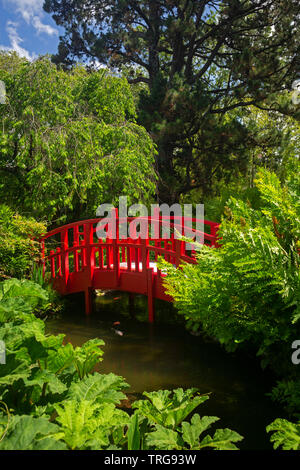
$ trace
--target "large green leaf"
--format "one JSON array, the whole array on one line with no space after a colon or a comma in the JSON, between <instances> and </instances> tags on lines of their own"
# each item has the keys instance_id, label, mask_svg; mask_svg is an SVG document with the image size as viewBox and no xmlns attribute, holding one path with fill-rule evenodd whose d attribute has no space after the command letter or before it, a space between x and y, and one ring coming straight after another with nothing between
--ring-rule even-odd
<instances>
[{"instance_id":1,"label":"large green leaf","mask_svg":"<svg viewBox=\"0 0 300 470\"><path fill-rule=\"evenodd\" d=\"M74 353L74 364L80 379L81 379L87 375L92 371L96 364L102 360L103 351L100 348L103 344L104 346L105 342L97 338L95 338L85 342L81 347L76 347Z\"/></svg>"},{"instance_id":2,"label":"large green leaf","mask_svg":"<svg viewBox=\"0 0 300 470\"><path fill-rule=\"evenodd\" d=\"M156 431L149 433L146 438L146 442L148 447L161 450L179 450L183 448L184 444L178 432L160 425L156 423Z\"/></svg>"},{"instance_id":3,"label":"large green leaf","mask_svg":"<svg viewBox=\"0 0 300 470\"><path fill-rule=\"evenodd\" d=\"M71 399L96 401L101 402L119 403L121 400L126 398L126 395L119 391L119 390L129 386L124 380L123 378L112 373L106 374L101 374L95 373L88 376L79 382L73 382L70 387L67 396Z\"/></svg>"},{"instance_id":4,"label":"large green leaf","mask_svg":"<svg viewBox=\"0 0 300 470\"><path fill-rule=\"evenodd\" d=\"M192 417L191 423L183 422L181 426L174 430L171 429L159 424L155 424L155 431L148 433L146 439L146 444L151 448L158 450L178 450L182 449L195 450L200 450L206 448L213 448L219 450L237 450L237 447L233 443L243 439L244 438L237 433L229 429L217 429L213 437L207 435L200 443L199 440L200 435L209 428L212 423L216 422L220 418L205 416L202 418L197 414Z\"/></svg>"},{"instance_id":5,"label":"large green leaf","mask_svg":"<svg viewBox=\"0 0 300 470\"><path fill-rule=\"evenodd\" d=\"M38 386L45 394L47 390L54 394L60 394L67 390L66 386L54 373L47 370L41 370L37 368L32 373L32 375L24 380L25 385L29 387Z\"/></svg>"},{"instance_id":6,"label":"large green leaf","mask_svg":"<svg viewBox=\"0 0 300 470\"><path fill-rule=\"evenodd\" d=\"M185 390L180 388L173 391L161 390L153 392L144 392L144 395L147 396L149 400L140 400L132 404L133 408L137 408L141 414L145 416L153 423L157 423L169 428L175 429L194 409L210 397L207 395L201 395L192 396L196 393L197 389L193 388Z\"/></svg>"},{"instance_id":7,"label":"large green leaf","mask_svg":"<svg viewBox=\"0 0 300 470\"><path fill-rule=\"evenodd\" d=\"M20 379L26 379L30 374L30 370L28 366L28 362L21 361L16 358L15 354L11 353L6 353L6 363L0 365L0 384L11 385L16 381Z\"/></svg>"},{"instance_id":8,"label":"large green leaf","mask_svg":"<svg viewBox=\"0 0 300 470\"><path fill-rule=\"evenodd\" d=\"M19 314L30 313L37 307L47 304L49 301L49 294L40 286L32 281L15 279L13 278L0 283L0 322L6 321L10 318L12 318L12 312L15 311L15 317ZM8 317L5 319L5 314Z\"/></svg>"},{"instance_id":9,"label":"large green leaf","mask_svg":"<svg viewBox=\"0 0 300 470\"><path fill-rule=\"evenodd\" d=\"M50 350L47 358L41 360L41 366L56 374L61 372L72 365L74 361L74 347L69 343L57 349Z\"/></svg>"},{"instance_id":10,"label":"large green leaf","mask_svg":"<svg viewBox=\"0 0 300 470\"><path fill-rule=\"evenodd\" d=\"M16 357L25 360L27 359L31 364L35 364L36 362L41 360L47 358L48 354L47 349L43 346L41 342L36 340L35 336L31 337L25 338L16 354Z\"/></svg>"},{"instance_id":11,"label":"large green leaf","mask_svg":"<svg viewBox=\"0 0 300 470\"><path fill-rule=\"evenodd\" d=\"M0 329L0 339L4 341L7 347L11 350L15 350L19 348L27 338L34 337L38 341L42 341L45 337L44 331L45 329L45 325L43 321L34 317L34 320L31 316L31 321L25 321L19 324L12 322L5 323Z\"/></svg>"},{"instance_id":12,"label":"large green leaf","mask_svg":"<svg viewBox=\"0 0 300 470\"><path fill-rule=\"evenodd\" d=\"M300 421L296 424L284 419L278 418L266 427L267 432L275 431L273 435L271 436L270 441L273 442L274 450L281 446L283 450L300 450Z\"/></svg>"},{"instance_id":13,"label":"large green leaf","mask_svg":"<svg viewBox=\"0 0 300 470\"><path fill-rule=\"evenodd\" d=\"M82 449L87 447L87 441L93 438L98 441L99 445L102 446L108 445L108 439L104 431L99 433L95 436L96 431L98 427L96 417L96 413L100 405L91 402L86 400L79 401L73 400L64 402L60 405L55 406L58 415L55 420L61 425L60 430L57 434L56 437L65 441L67 445L70 449Z\"/></svg>"},{"instance_id":14,"label":"large green leaf","mask_svg":"<svg viewBox=\"0 0 300 470\"><path fill-rule=\"evenodd\" d=\"M238 448L232 443L240 441L244 438L236 432L229 429L217 429L213 437L207 436L200 442L199 449L207 448L211 447L217 450L238 450Z\"/></svg>"},{"instance_id":15,"label":"large green leaf","mask_svg":"<svg viewBox=\"0 0 300 470\"><path fill-rule=\"evenodd\" d=\"M109 403L100 404L92 402L88 400L68 400L59 405L54 405L58 414L56 420L61 426L60 430L57 434L56 437L65 441L67 445L70 449L100 449L109 446L109 437L112 433L114 427L123 427L128 424L129 420L128 416L125 412L116 409L114 405Z\"/></svg>"},{"instance_id":16,"label":"large green leaf","mask_svg":"<svg viewBox=\"0 0 300 470\"><path fill-rule=\"evenodd\" d=\"M158 390L160 391L148 392L144 392L144 394L143 395L147 397L152 403L155 409L159 410L159 411L163 410L169 406L172 402L170 398L171 393L172 395L172 391L166 390Z\"/></svg>"},{"instance_id":17,"label":"large green leaf","mask_svg":"<svg viewBox=\"0 0 300 470\"><path fill-rule=\"evenodd\" d=\"M138 413L134 413L131 417L130 420L127 433L128 445L128 450L140 450L141 439L139 425Z\"/></svg>"},{"instance_id":18,"label":"large green leaf","mask_svg":"<svg viewBox=\"0 0 300 470\"><path fill-rule=\"evenodd\" d=\"M60 430L58 426L41 417L37 418L30 416L22 415L24 416L14 416L10 417L7 431L0 442L0 450L61 450L66 449L66 445L62 442L59 442L52 436Z\"/></svg>"},{"instance_id":19,"label":"large green leaf","mask_svg":"<svg viewBox=\"0 0 300 470\"><path fill-rule=\"evenodd\" d=\"M191 423L185 422L182 423L182 436L185 442L188 443L191 449L199 447L199 438L202 433L210 427L210 425L219 420L219 418L214 416L206 416L200 417L198 414L194 414L191 419Z\"/></svg>"},{"instance_id":20,"label":"large green leaf","mask_svg":"<svg viewBox=\"0 0 300 470\"><path fill-rule=\"evenodd\" d=\"M44 335L44 337L40 339L44 347L50 350L50 349L57 350L61 347L63 346L63 341L65 337L65 334L59 334L55 335Z\"/></svg>"}]
</instances>

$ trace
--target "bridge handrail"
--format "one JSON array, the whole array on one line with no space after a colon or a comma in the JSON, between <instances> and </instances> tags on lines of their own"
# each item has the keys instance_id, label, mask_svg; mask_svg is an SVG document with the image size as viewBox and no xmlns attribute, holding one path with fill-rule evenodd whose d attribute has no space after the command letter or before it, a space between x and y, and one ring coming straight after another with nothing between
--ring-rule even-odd
<instances>
[{"instance_id":1,"label":"bridge handrail","mask_svg":"<svg viewBox=\"0 0 300 470\"><path fill-rule=\"evenodd\" d=\"M201 235L201 242L218 248L217 235L219 224L208 220L190 217L166 216L159 214L159 216L119 217L116 208L112 217L100 217L73 222L54 229L40 237L42 267L45 275L46 266L50 264L50 276L56 287L63 294L83 290L85 294L86 313L91 312L91 302L90 289L95 288L116 288L120 287L131 292L147 293L148 297L149 321L153 321L153 300L156 296L164 300L169 298L162 288L162 279L166 275L157 266L157 257L161 256L175 266L179 266L183 263L197 263L196 257L195 244L187 245L189 231L195 235ZM134 230L124 238L120 237L119 228L122 223L130 223L136 219L147 222L146 238L137 232L137 227L133 226ZM112 220L117 224L115 233L106 233L102 239L98 237L97 228L104 228ZM200 222L210 227L210 233L203 232L198 228ZM176 235L175 228L181 228L184 235L184 239ZM155 223L154 232L149 230L149 223ZM170 229L167 233L162 229L167 223ZM53 236L53 246L50 240ZM195 229L193 224L198 224ZM95 241L95 233L98 239ZM188 226L184 222L189 222Z\"/></svg>"},{"instance_id":2,"label":"bridge handrail","mask_svg":"<svg viewBox=\"0 0 300 470\"><path fill-rule=\"evenodd\" d=\"M146 217L141 216L139 217L116 217L115 221L119 223L125 222L129 223L137 219L142 220L147 220L148 223L157 222L162 225L168 224L172 228L176 228L177 225L181 226L185 228L185 230L190 230L202 233L191 227L185 226L179 223L170 222L169 219L174 219L177 217L171 216L160 216L159 218L150 216ZM39 237L39 240L42 241L54 236L62 232L62 231L71 229L80 226L89 224L93 224L101 222L101 220L106 220L109 218L99 217L101 218L87 219L78 221L67 224L53 229ZM205 219L199 219L191 217L182 217L182 220L194 223L203 223L203 225L207 225L211 227L209 228L214 231L213 235L208 233L204 232L205 236L215 236L216 231L219 226L219 223L210 221ZM163 220L164 218L169 220Z\"/></svg>"}]
</instances>

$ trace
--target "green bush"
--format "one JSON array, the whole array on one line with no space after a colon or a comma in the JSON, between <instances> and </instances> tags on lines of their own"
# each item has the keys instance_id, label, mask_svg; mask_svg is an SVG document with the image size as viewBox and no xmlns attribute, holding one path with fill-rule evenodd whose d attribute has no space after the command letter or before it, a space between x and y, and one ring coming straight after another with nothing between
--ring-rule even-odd
<instances>
[{"instance_id":1,"label":"green bush","mask_svg":"<svg viewBox=\"0 0 300 470\"><path fill-rule=\"evenodd\" d=\"M287 413L289 417L297 418L300 419L300 380L299 376L293 381L293 377L277 381L276 386L273 387L271 392L268 394L272 400L278 403L283 406Z\"/></svg>"},{"instance_id":2,"label":"green bush","mask_svg":"<svg viewBox=\"0 0 300 470\"><path fill-rule=\"evenodd\" d=\"M299 173L293 173L283 186L276 175L266 170L260 170L256 180L256 186L259 192L261 209L253 209L250 203L232 198L228 202L219 232L221 249L213 249L203 246L198 253L196 265L183 264L179 270L162 261L161 265L168 273L165 283L168 292L175 300L179 314L184 315L188 328L195 330L201 329L218 340L230 351L242 346L251 347L261 356L263 365L272 364L275 370L283 373L294 368L291 362L291 343L300 336L300 293L299 254L300 214Z\"/></svg>"},{"instance_id":3,"label":"green bush","mask_svg":"<svg viewBox=\"0 0 300 470\"><path fill-rule=\"evenodd\" d=\"M0 277L16 277L20 278L29 274L34 263L39 259L40 253L40 248L37 239L41 234L46 232L46 228L45 224L38 222L31 218L26 218L14 213L7 205L0 205Z\"/></svg>"}]
</instances>

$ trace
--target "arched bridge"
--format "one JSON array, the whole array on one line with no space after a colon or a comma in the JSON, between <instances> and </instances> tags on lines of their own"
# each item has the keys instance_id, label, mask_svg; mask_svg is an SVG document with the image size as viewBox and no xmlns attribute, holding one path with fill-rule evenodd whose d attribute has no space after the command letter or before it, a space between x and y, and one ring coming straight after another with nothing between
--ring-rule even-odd
<instances>
[{"instance_id":1,"label":"arched bridge","mask_svg":"<svg viewBox=\"0 0 300 470\"><path fill-rule=\"evenodd\" d=\"M49 272L53 286L61 295L84 292L85 296L85 308L86 314L90 314L92 307L91 294L93 289L126 291L130 293L143 294L148 297L148 307L149 321L154 322L154 299L158 298L166 301L172 301L171 297L166 294L163 285L163 280L166 275L157 268L157 257L160 256L177 267L181 262L196 263L194 245L188 243L177 237L177 232L182 233L187 237L198 236L195 240L199 240L199 234L202 238L202 243L217 248L217 232L219 224L214 222L192 218L188 219L188 226L182 228L187 218L171 218L160 215L156 217L128 217L120 219L116 208L112 216L116 228L114 234L108 219L92 219L75 222L55 229L49 232L40 239L41 243L43 270ZM119 227L129 229L130 236L121 237ZM107 236L99 238L99 230L107 228ZM193 227L202 221L203 232ZM144 236L141 236L140 224L143 224Z\"/></svg>"}]
</instances>

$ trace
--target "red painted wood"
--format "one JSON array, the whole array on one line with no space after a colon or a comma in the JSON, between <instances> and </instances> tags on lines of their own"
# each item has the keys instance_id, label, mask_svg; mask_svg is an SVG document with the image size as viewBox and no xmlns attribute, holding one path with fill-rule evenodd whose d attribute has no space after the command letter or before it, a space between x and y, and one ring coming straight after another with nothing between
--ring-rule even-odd
<instances>
[{"instance_id":1,"label":"red painted wood","mask_svg":"<svg viewBox=\"0 0 300 470\"><path fill-rule=\"evenodd\" d=\"M195 251L186 249L186 242L174 237L174 231L182 220L173 218L171 225L172 229L169 238L162 238L162 228L170 219L163 216L156 210L154 217L144 218L148 224L147 239L140 239L135 226L132 232L133 238L120 239L118 230L119 221L124 222L124 218L119 220L117 209L114 209L112 216L116 222L116 234L110 233L105 240L97 239L95 232L97 225L102 219L93 219L75 222L53 230L41 237L41 255L43 263L43 273L49 265L51 280L55 289L63 295L79 292L85 292L85 308L88 315L91 311L91 290L96 289L114 289L147 295L148 301L149 322L154 322L154 299L157 298L168 301L172 301L171 297L166 294L163 285L165 274L159 271L155 263L159 256L172 263L177 267L183 262L196 263ZM209 231L204 233L204 243L213 247L219 247L217 235L219 224L205 220L203 224L209 227ZM133 221L135 217L129 217L125 220L129 223ZM154 234L152 234L150 224L154 221ZM54 243L60 235L60 240L54 250ZM189 218L194 223L198 221L193 218ZM47 243L52 248L47 251Z\"/></svg>"},{"instance_id":2,"label":"red painted wood","mask_svg":"<svg viewBox=\"0 0 300 470\"><path fill-rule=\"evenodd\" d=\"M154 300L155 296L154 285L154 276L153 269L149 268L148 267L146 271L147 279L147 285L148 305L148 317L149 323L153 323L154 321Z\"/></svg>"}]
</instances>

